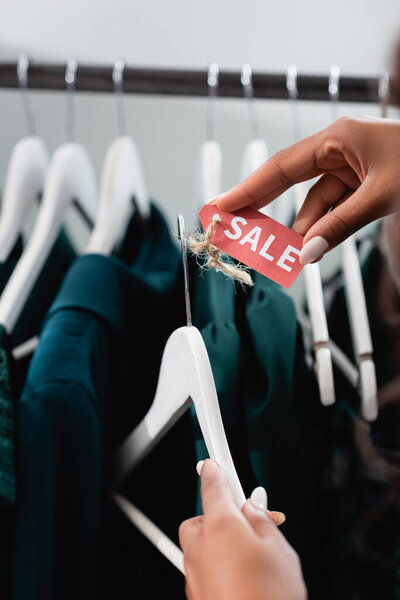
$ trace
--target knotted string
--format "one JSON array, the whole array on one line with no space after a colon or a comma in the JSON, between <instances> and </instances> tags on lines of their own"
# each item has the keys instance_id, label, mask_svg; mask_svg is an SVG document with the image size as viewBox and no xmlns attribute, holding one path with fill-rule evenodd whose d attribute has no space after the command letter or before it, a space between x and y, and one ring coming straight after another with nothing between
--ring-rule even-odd
<instances>
[{"instance_id":1,"label":"knotted string","mask_svg":"<svg viewBox=\"0 0 400 600\"><path fill-rule=\"evenodd\" d=\"M191 234L188 241L191 252L195 255L206 259L204 266L222 272L233 280L237 281L243 285L253 286L253 282L247 267L241 264L235 264L221 260L225 253L211 243L212 236L218 223L222 221L221 216L215 213L209 226L204 232L196 231Z\"/></svg>"}]
</instances>

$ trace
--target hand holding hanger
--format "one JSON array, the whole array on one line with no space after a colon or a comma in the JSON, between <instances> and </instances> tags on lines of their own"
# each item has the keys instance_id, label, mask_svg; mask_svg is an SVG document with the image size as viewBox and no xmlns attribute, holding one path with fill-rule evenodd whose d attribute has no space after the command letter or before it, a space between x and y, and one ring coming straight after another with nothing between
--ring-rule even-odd
<instances>
[{"instance_id":1,"label":"hand holding hanger","mask_svg":"<svg viewBox=\"0 0 400 600\"><path fill-rule=\"evenodd\" d=\"M166 344L161 362L159 378L153 403L145 416L121 445L116 456L115 489L128 474L153 448L193 403L195 408L201 431L210 457L217 460L229 483L233 500L239 508L245 503L245 496L235 469L225 433L220 411L212 370L204 342L198 329L192 325L190 301L186 242L183 217L179 215L178 220L179 236L181 241L184 275L187 326L176 329L170 336ZM183 569L179 551L147 517L114 490L113 497L115 501L145 536L179 569Z\"/></svg>"},{"instance_id":2,"label":"hand holding hanger","mask_svg":"<svg viewBox=\"0 0 400 600\"><path fill-rule=\"evenodd\" d=\"M183 550L187 585L186 592L189 600L200 597L221 600L228 598L257 598L261 600L272 598L287 600L304 600L307 595L301 571L300 563L296 553L276 527L277 521L267 512L265 503L256 498L254 492L251 499L246 502L241 511L236 505L224 474L214 461L206 460L201 470L201 490L204 515L187 520L180 527L180 543Z\"/></svg>"}]
</instances>

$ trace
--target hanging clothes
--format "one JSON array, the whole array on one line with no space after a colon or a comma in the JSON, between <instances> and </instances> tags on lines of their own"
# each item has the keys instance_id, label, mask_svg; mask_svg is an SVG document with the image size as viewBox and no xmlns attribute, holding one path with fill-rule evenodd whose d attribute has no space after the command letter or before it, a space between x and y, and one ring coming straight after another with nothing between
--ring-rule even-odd
<instances>
[{"instance_id":1,"label":"hanging clothes","mask_svg":"<svg viewBox=\"0 0 400 600\"><path fill-rule=\"evenodd\" d=\"M167 225L158 210L152 205L150 218L139 231L135 226L129 227L123 255L134 260L131 266L114 257L91 255L80 258L73 264L47 317L18 408L18 444L17 463L20 482L15 555L14 600L120 598L134 585L136 598L160 597L166 586L175 598L184 597L182 577L149 542L136 531L109 498L115 451L147 411L154 395L163 348L169 335L184 319L183 289L180 254L171 240ZM180 507L180 491L190 490L190 478L195 482L194 451L190 454L190 442L193 438L183 420L166 439L145 462L146 476L142 476L140 467L122 486L124 492L175 539L180 521L194 511L192 504L174 520L173 516ZM182 463L190 464L190 475L184 472ZM183 442L186 454L180 459Z\"/></svg>"},{"instance_id":2,"label":"hanging clothes","mask_svg":"<svg viewBox=\"0 0 400 600\"><path fill-rule=\"evenodd\" d=\"M30 360L30 355L18 361L12 360L11 349L38 334L44 316L55 296L66 271L75 258L76 254L65 232L62 230L31 293L29 299L16 324L14 331L9 335L1 325L0 357L0 444L2 449L0 464L0 588L5 598L9 598L11 593L12 552L14 533L14 528L16 487L14 464L15 427L14 420L15 405L24 384ZM0 264L0 291L4 288L22 253L22 240L19 239L6 262Z\"/></svg>"},{"instance_id":3,"label":"hanging clothes","mask_svg":"<svg viewBox=\"0 0 400 600\"><path fill-rule=\"evenodd\" d=\"M268 489L270 507L286 512L288 518L283 530L301 557L306 577L310 582L313 553L313 491L311 409L313 402L317 402L316 385L304 362L301 336L293 302L277 285L257 273L253 273L256 286L249 292L236 287L220 273L213 271L202 271L199 276L192 274L196 295L193 324L200 327L209 355L228 441L239 476L247 497L258 484ZM197 428L197 456L200 461L208 455Z\"/></svg>"},{"instance_id":4,"label":"hanging clothes","mask_svg":"<svg viewBox=\"0 0 400 600\"><path fill-rule=\"evenodd\" d=\"M324 505L330 508L325 517L327 540L325 556L333 571L325 574L331 578L329 598L334 600L360 597L366 600L378 598L386 600L400 597L400 580L398 566L400 547L400 462L399 458L400 442L399 435L400 413L398 401L400 386L400 297L386 260L379 247L375 245L361 267L373 345L378 387L379 414L376 421L368 425L358 416L360 400L357 392L340 373L336 374L338 402L330 417L330 447L325 468ZM343 287L334 296L329 315L329 325L332 337L351 360L355 360L351 340L350 328Z\"/></svg>"}]
</instances>

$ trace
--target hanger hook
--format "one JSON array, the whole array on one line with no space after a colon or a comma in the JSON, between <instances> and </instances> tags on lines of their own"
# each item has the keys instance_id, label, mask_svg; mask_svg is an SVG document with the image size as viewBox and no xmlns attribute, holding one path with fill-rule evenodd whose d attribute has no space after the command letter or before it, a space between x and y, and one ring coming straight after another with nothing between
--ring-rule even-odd
<instances>
[{"instance_id":1,"label":"hanger hook","mask_svg":"<svg viewBox=\"0 0 400 600\"><path fill-rule=\"evenodd\" d=\"M287 67L286 78L286 86L288 93L290 99L297 99L298 97L297 73L297 69L296 65L292 64Z\"/></svg>"},{"instance_id":2,"label":"hanger hook","mask_svg":"<svg viewBox=\"0 0 400 600\"><path fill-rule=\"evenodd\" d=\"M75 128L74 101L74 94L76 87L76 80L78 65L76 58L68 58L66 65L65 76L66 98L67 102L66 121L66 136L68 141L73 141L74 139Z\"/></svg>"},{"instance_id":3,"label":"hanger hook","mask_svg":"<svg viewBox=\"0 0 400 600\"><path fill-rule=\"evenodd\" d=\"M30 99L28 88L28 74L30 63L29 57L27 53L22 53L18 56L17 67L17 75L18 85L21 92L21 97L26 118L28 131L30 135L36 135L36 128L34 112Z\"/></svg>"},{"instance_id":4,"label":"hanger hook","mask_svg":"<svg viewBox=\"0 0 400 600\"><path fill-rule=\"evenodd\" d=\"M302 136L300 114L299 110L298 97L299 94L298 89L298 78L297 69L296 65L292 64L287 67L286 76L286 87L288 94L292 115L292 123L293 137L295 141L300 140Z\"/></svg>"},{"instance_id":5,"label":"hanger hook","mask_svg":"<svg viewBox=\"0 0 400 600\"><path fill-rule=\"evenodd\" d=\"M390 93L390 81L389 72L386 72L381 75L379 79L379 84L378 93L381 109L381 117L386 119L387 115L387 111L389 103Z\"/></svg>"},{"instance_id":6,"label":"hanger hook","mask_svg":"<svg viewBox=\"0 0 400 600\"><path fill-rule=\"evenodd\" d=\"M261 137L260 125L258 121L257 116L255 109L254 99L253 76L252 68L250 64L244 64L242 68L240 81L243 87L244 95L247 101L249 114L250 122L252 133L254 139L260 139Z\"/></svg>"},{"instance_id":7,"label":"hanger hook","mask_svg":"<svg viewBox=\"0 0 400 600\"><path fill-rule=\"evenodd\" d=\"M192 326L191 306L190 302L189 281L188 261L187 256L187 244L185 231L184 218L182 214L179 214L177 218L178 230L178 235L180 239L181 243L182 259L183 264L184 282L185 303L186 311L186 319L188 327Z\"/></svg>"},{"instance_id":8,"label":"hanger hook","mask_svg":"<svg viewBox=\"0 0 400 600\"><path fill-rule=\"evenodd\" d=\"M206 132L206 136L207 140L211 140L215 139L215 100L218 94L219 76L219 67L217 63L214 62L209 65L207 78L208 92L207 113Z\"/></svg>"},{"instance_id":9,"label":"hanger hook","mask_svg":"<svg viewBox=\"0 0 400 600\"><path fill-rule=\"evenodd\" d=\"M331 102L332 112L332 121L336 121L339 116L339 109L338 105L340 97L340 67L336 65L333 65L330 71L328 89Z\"/></svg>"},{"instance_id":10,"label":"hanger hook","mask_svg":"<svg viewBox=\"0 0 400 600\"><path fill-rule=\"evenodd\" d=\"M118 123L120 135L123 136L127 134L126 117L123 94L124 90L124 73L126 66L126 61L122 58L118 58L114 63L112 74L113 83L116 96L117 106Z\"/></svg>"}]
</instances>

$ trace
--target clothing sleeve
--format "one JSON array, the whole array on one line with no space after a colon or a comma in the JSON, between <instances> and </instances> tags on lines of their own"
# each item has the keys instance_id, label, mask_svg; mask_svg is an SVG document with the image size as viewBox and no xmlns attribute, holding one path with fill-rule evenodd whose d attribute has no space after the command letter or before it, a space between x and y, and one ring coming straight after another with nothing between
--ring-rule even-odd
<instances>
[{"instance_id":1,"label":"clothing sleeve","mask_svg":"<svg viewBox=\"0 0 400 600\"><path fill-rule=\"evenodd\" d=\"M99 420L92 397L84 387L74 382L52 382L36 390L27 385L18 405L17 420L19 441L17 447L18 496L15 553L14 600L45 600L92 597L93 573L98 557L98 529L101 491L101 434Z\"/></svg>"}]
</instances>

